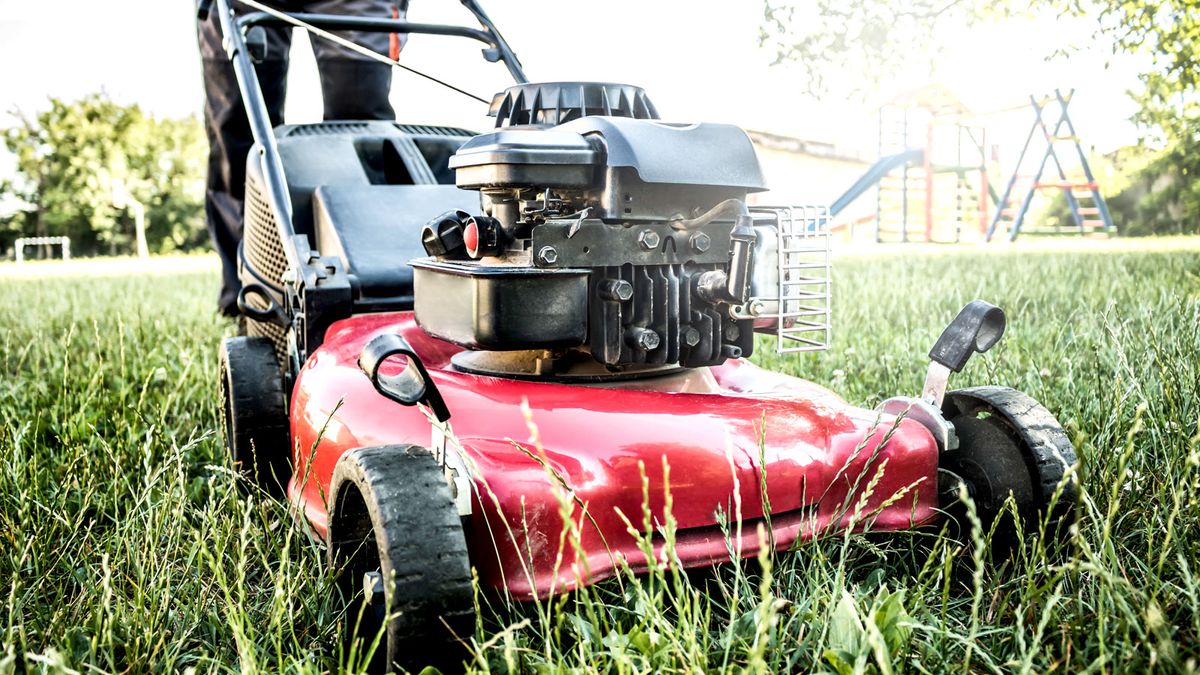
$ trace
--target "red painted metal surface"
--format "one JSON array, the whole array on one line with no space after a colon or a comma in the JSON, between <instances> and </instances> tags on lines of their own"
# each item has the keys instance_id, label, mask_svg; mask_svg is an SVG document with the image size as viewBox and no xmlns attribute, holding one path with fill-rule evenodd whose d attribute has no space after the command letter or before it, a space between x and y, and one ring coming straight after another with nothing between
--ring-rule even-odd
<instances>
[{"instance_id":1,"label":"red painted metal surface","mask_svg":"<svg viewBox=\"0 0 1200 675\"><path fill-rule=\"evenodd\" d=\"M335 463L345 451L362 446L408 443L429 446L432 428L422 412L383 399L355 364L362 346L383 331L400 331L422 358L453 413L451 423L475 470L475 507L465 527L472 559L483 583L524 599L548 595L613 575L621 558L638 571L647 563L622 514L640 531L647 503L654 523L650 534L656 556L663 549L667 464L677 555L686 567L706 565L729 559L727 537L718 525L717 510L727 513L734 549L749 557L760 549L757 527L769 502L770 528L777 549L848 525L879 530L907 529L935 519L937 450L933 437L918 423L886 417L875 427L876 413L850 406L826 388L738 361L678 376L600 386L521 381L468 374L453 370L448 359L460 348L424 334L409 313L364 315L336 323L302 369L292 397L291 418L297 470L288 492L319 536L327 531L325 500ZM578 549L562 536L566 514L578 532ZM737 510L742 517L741 540L737 536ZM532 442L530 420L539 438Z\"/></svg>"}]
</instances>

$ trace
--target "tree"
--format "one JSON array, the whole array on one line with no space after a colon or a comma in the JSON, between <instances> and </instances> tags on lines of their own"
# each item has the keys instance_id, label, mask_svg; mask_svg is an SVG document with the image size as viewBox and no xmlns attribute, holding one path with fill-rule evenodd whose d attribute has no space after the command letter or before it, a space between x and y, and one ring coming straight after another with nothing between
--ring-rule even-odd
<instances>
[{"instance_id":1,"label":"tree","mask_svg":"<svg viewBox=\"0 0 1200 675\"><path fill-rule=\"evenodd\" d=\"M764 0L764 19L760 29L760 45L775 52L774 64L795 63L802 67L808 91L815 96L836 92L864 93L893 78L909 60L924 60L930 67L941 50L937 36L945 32L960 32L981 21L1014 15L1009 0L815 0L804 2L793 0Z\"/></svg>"},{"instance_id":2,"label":"tree","mask_svg":"<svg viewBox=\"0 0 1200 675\"><path fill-rule=\"evenodd\" d=\"M17 123L3 132L4 145L16 158L16 176L0 185L0 199L16 200L26 207L7 221L7 238L19 236L71 236L73 251L84 253L126 253L132 250L133 228L131 215L113 205L113 181L121 181L132 196L146 206L147 236L152 250L187 249L203 241L202 213L204 144L197 119L158 119L145 115L138 106L120 106L103 95L91 95L74 102L52 99L48 109L34 116L15 112Z\"/></svg>"}]
</instances>

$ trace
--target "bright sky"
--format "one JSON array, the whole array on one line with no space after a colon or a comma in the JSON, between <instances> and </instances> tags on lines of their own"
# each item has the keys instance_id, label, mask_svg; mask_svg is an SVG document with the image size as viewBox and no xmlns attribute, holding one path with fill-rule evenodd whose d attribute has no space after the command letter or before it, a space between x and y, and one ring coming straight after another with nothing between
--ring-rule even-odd
<instances>
[{"instance_id":1,"label":"bright sky","mask_svg":"<svg viewBox=\"0 0 1200 675\"><path fill-rule=\"evenodd\" d=\"M946 40L952 45L936 73L912 72L864 106L838 101L814 102L801 92L795 71L769 65L773 55L757 46L762 7L758 0L611 0L599 4L576 0L492 0L484 5L515 49L532 80L610 80L644 86L666 119L678 121L726 121L748 128L837 143L870 155L875 145L874 107L897 92L936 80L951 88L976 112L1023 104L1029 93L1076 87L1072 115L1087 144L1103 152L1137 141L1136 131L1127 120L1135 109L1124 92L1137 85L1135 62L1123 56L1106 68L1110 55L1095 47L1046 64L1042 58L1056 47L1090 43L1091 21L1046 17L978 28ZM0 111L42 109L48 96L72 98L102 89L119 102L137 102L157 115L199 114L203 101L191 0L62 0L55 2L0 0ZM508 83L503 67L481 61L475 43L459 39L421 36L411 39L402 60L488 98ZM483 105L398 71L392 96L402 121L449 123L482 130L488 126ZM293 49L293 70L287 112L289 121L316 121L321 108L313 61L305 39L297 39ZM470 23L470 16L455 0L412 0L410 20ZM992 141L1019 145L1032 117L1026 111L993 120Z\"/></svg>"}]
</instances>

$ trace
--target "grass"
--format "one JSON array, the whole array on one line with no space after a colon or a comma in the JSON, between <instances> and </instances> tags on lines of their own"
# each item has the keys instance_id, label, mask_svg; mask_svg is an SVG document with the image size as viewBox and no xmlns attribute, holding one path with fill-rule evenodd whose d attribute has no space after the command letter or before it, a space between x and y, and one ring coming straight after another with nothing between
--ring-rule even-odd
<instances>
[{"instance_id":1,"label":"grass","mask_svg":"<svg viewBox=\"0 0 1200 675\"><path fill-rule=\"evenodd\" d=\"M1062 559L1034 549L1001 571L984 565L967 549L927 534L837 537L695 578L664 568L644 579L611 582L540 605L513 607L490 603L475 637L478 670L639 672L743 670L766 672L1187 672L1200 667L1200 241L1181 239L1150 246L998 251L912 249L838 258L836 271L835 344L830 352L784 359L763 353L757 361L830 385L853 403L870 406L891 395L919 391L928 346L965 300L981 296L1007 308L1010 330L998 348L971 363L953 384L1002 384L1026 390L1058 415L1081 457L1084 492L1074 554ZM281 506L243 495L226 464L218 435L215 356L218 339L231 330L211 314L215 273L192 265L185 272L63 277L44 265L30 279L6 272L0 280L0 672L337 671L339 616L323 566L323 550L292 526Z\"/></svg>"}]
</instances>

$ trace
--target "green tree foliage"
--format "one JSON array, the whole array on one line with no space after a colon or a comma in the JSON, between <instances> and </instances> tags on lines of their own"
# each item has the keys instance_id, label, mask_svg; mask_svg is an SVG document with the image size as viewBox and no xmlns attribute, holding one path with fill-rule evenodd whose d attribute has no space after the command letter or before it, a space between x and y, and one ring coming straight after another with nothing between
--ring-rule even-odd
<instances>
[{"instance_id":1,"label":"green tree foliage","mask_svg":"<svg viewBox=\"0 0 1200 675\"><path fill-rule=\"evenodd\" d=\"M1114 53L1146 55L1149 66L1140 76L1143 87L1131 95L1141 108L1134 119L1143 129L1149 152L1135 152L1122 163L1129 174L1129 186L1112 197L1114 218L1126 233L1200 232L1200 4L1194 0L1043 0L1021 5L1005 0L818 0L802 3L793 0L764 0L764 14L759 42L776 53L776 61L802 64L810 91L819 95L838 89L868 90L896 75L902 64L921 59L931 64L938 53L938 34L963 30L972 24L1034 11L1095 18L1095 38L1110 44Z\"/></svg>"},{"instance_id":2,"label":"green tree foliage","mask_svg":"<svg viewBox=\"0 0 1200 675\"><path fill-rule=\"evenodd\" d=\"M1148 54L1152 66L1140 75L1142 90L1130 93L1141 108L1134 118L1146 131L1147 141L1156 150L1148 153L1131 153L1139 166L1131 175L1131 185L1116 196L1115 216L1125 221L1127 233L1200 233L1200 3L1192 0L1075 0L1069 9L1077 13L1094 12L1098 17L1098 34L1112 40L1114 51Z\"/></svg>"},{"instance_id":3,"label":"green tree foliage","mask_svg":"<svg viewBox=\"0 0 1200 675\"><path fill-rule=\"evenodd\" d=\"M114 207L114 184L120 184L146 208L147 241L152 251L186 250L205 242L202 211L205 147L202 130L196 118L160 119L146 115L139 107L116 104L103 95L93 95L71 102L51 98L49 109L34 115L15 113L17 123L3 132L4 145L15 156L16 176L0 184L0 200L18 201L26 208L0 222L0 251L18 236L71 236L73 251L81 253L132 253L135 223L129 210Z\"/></svg>"}]
</instances>

